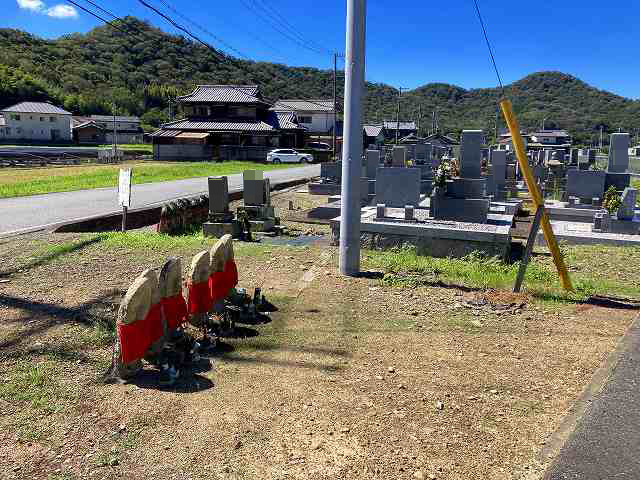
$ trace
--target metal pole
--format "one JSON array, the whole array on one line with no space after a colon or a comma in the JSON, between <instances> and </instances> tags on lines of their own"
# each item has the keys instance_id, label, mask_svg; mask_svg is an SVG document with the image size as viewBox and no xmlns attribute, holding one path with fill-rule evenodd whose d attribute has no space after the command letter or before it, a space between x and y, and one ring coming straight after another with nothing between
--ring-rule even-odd
<instances>
[{"instance_id":1,"label":"metal pole","mask_svg":"<svg viewBox=\"0 0 640 480\"><path fill-rule=\"evenodd\" d=\"M337 150L336 145L337 113L337 60L338 54L334 52L334 62L333 85L333 136L333 156L334 162L337 158L336 156Z\"/></svg>"},{"instance_id":2,"label":"metal pole","mask_svg":"<svg viewBox=\"0 0 640 480\"><path fill-rule=\"evenodd\" d=\"M113 137L113 149L114 161L117 161L117 132L116 111L116 106L114 101L113 108L113 120L114 124Z\"/></svg>"},{"instance_id":3,"label":"metal pole","mask_svg":"<svg viewBox=\"0 0 640 480\"><path fill-rule=\"evenodd\" d=\"M398 145L399 141L399 126L400 106L400 99L402 91L402 87L401 86L398 90L397 113L396 111L396 129L395 144Z\"/></svg>"},{"instance_id":4,"label":"metal pole","mask_svg":"<svg viewBox=\"0 0 640 480\"><path fill-rule=\"evenodd\" d=\"M123 206L122 222L122 226L121 230L122 232L126 232L127 230L127 218L128 208L127 206Z\"/></svg>"},{"instance_id":5,"label":"metal pole","mask_svg":"<svg viewBox=\"0 0 640 480\"><path fill-rule=\"evenodd\" d=\"M344 114L341 203L340 242L340 270L343 275L354 276L360 274L360 182L362 174L362 131L362 112L365 66L365 50L366 0L347 0L346 39Z\"/></svg>"}]
</instances>

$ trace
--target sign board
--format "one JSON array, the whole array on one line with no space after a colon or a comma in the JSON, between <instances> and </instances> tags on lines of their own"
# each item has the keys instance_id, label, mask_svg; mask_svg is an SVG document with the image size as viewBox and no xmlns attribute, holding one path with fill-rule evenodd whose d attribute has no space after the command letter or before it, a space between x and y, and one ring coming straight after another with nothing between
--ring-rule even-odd
<instances>
[{"instance_id":1,"label":"sign board","mask_svg":"<svg viewBox=\"0 0 640 480\"><path fill-rule=\"evenodd\" d=\"M118 194L118 200L119 206L124 207L130 207L131 199L131 191L132 171L129 167L129 169L120 169L119 175Z\"/></svg>"}]
</instances>

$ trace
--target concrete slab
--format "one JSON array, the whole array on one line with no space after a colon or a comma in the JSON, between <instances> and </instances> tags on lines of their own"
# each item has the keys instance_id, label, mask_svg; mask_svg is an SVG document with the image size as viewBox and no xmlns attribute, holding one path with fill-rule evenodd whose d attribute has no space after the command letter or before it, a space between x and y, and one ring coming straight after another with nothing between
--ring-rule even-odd
<instances>
[{"instance_id":1,"label":"concrete slab","mask_svg":"<svg viewBox=\"0 0 640 480\"><path fill-rule=\"evenodd\" d=\"M640 235L631 235L611 233L602 233L593 231L593 224L578 222L556 221L551 221L552 227L558 241L573 245L592 245L597 244L619 246L640 246ZM539 245L546 245L543 233L540 232L535 242Z\"/></svg>"}]
</instances>

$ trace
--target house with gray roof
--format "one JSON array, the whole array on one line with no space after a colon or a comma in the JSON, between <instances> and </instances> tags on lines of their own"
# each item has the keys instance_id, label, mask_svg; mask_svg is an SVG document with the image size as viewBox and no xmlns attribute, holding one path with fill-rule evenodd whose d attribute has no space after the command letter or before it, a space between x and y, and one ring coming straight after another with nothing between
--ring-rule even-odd
<instances>
[{"instance_id":1,"label":"house with gray roof","mask_svg":"<svg viewBox=\"0 0 640 480\"><path fill-rule=\"evenodd\" d=\"M394 141L396 138L396 131L398 131L397 138L402 138L412 134L417 135L418 130L415 122L411 121L384 121L383 126L384 127L385 137L387 141Z\"/></svg>"},{"instance_id":2,"label":"house with gray roof","mask_svg":"<svg viewBox=\"0 0 640 480\"><path fill-rule=\"evenodd\" d=\"M50 103L42 102L22 102L1 110L2 120L0 127L3 131L1 138L5 140L44 142L71 142L71 113Z\"/></svg>"},{"instance_id":3,"label":"house with gray roof","mask_svg":"<svg viewBox=\"0 0 640 480\"><path fill-rule=\"evenodd\" d=\"M264 100L258 86L250 85L199 85L189 94L177 98L185 118L163 124L160 129L151 134L154 146L154 158L158 160L187 159L192 160L233 159L264 160L268 151L274 148L300 148L304 145L306 129L299 124L297 116L294 111L279 111L271 109L272 105Z\"/></svg>"},{"instance_id":4,"label":"house with gray roof","mask_svg":"<svg viewBox=\"0 0 640 480\"><path fill-rule=\"evenodd\" d=\"M332 99L283 99L278 101L270 110L278 112L288 111L296 114L300 125L304 126L311 135L328 135L333 131L334 123L334 104Z\"/></svg>"}]
</instances>

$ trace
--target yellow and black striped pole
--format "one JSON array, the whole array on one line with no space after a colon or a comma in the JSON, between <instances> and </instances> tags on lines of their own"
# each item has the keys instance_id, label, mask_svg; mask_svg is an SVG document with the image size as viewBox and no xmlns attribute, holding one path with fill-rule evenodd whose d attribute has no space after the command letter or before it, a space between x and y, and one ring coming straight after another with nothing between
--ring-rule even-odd
<instances>
[{"instance_id":1,"label":"yellow and black striped pole","mask_svg":"<svg viewBox=\"0 0 640 480\"><path fill-rule=\"evenodd\" d=\"M517 159L536 209L540 208L544 209L544 200L535 180L526 155L523 140L521 136L519 126L514 114L510 100L504 98L500 101L500 105L512 137L513 144ZM562 255L551 225L549 219L547 212L542 210L541 223L546 242L551 252L564 289L568 291L573 291L573 286Z\"/></svg>"}]
</instances>

